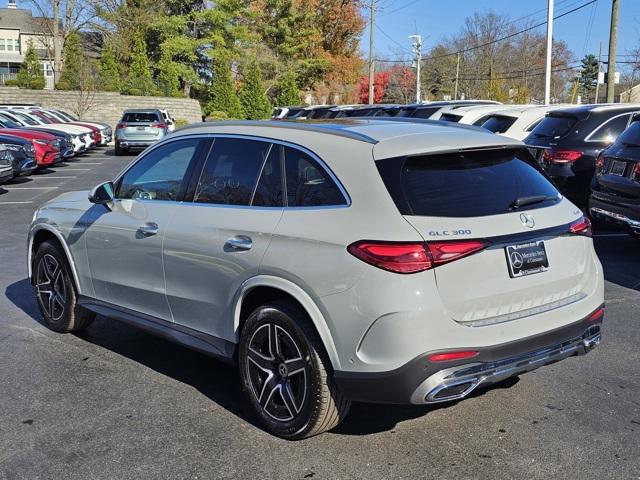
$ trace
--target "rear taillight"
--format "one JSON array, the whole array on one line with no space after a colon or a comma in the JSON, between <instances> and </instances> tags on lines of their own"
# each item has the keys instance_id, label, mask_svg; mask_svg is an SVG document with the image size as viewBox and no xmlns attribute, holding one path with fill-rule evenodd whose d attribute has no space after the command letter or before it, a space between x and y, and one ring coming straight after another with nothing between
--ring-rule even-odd
<instances>
[{"instance_id":1,"label":"rear taillight","mask_svg":"<svg viewBox=\"0 0 640 480\"><path fill-rule=\"evenodd\" d=\"M487 247L488 243L477 240L463 240L459 241L452 241L421 243L360 241L349 245L348 250L351 254L367 263L382 269L396 273L414 273L430 269L440 265L454 261L477 252Z\"/></svg>"},{"instance_id":2,"label":"rear taillight","mask_svg":"<svg viewBox=\"0 0 640 480\"><path fill-rule=\"evenodd\" d=\"M544 151L543 158L546 161L556 163L572 163L578 160L583 156L583 152L572 150L560 150L550 149Z\"/></svg>"},{"instance_id":3,"label":"rear taillight","mask_svg":"<svg viewBox=\"0 0 640 480\"><path fill-rule=\"evenodd\" d=\"M167 128L167 127L166 123L160 122L155 122L151 124L151 127L160 128L165 129L163 128Z\"/></svg>"},{"instance_id":4,"label":"rear taillight","mask_svg":"<svg viewBox=\"0 0 640 480\"><path fill-rule=\"evenodd\" d=\"M605 154L601 153L597 156L595 163L595 169L597 174L602 172L604 168L605 158L604 160L604 155Z\"/></svg>"},{"instance_id":5,"label":"rear taillight","mask_svg":"<svg viewBox=\"0 0 640 480\"><path fill-rule=\"evenodd\" d=\"M455 351L451 352L448 352L433 354L427 357L429 361L434 362L452 361L455 360L466 359L474 357L480 353L477 351Z\"/></svg>"},{"instance_id":6,"label":"rear taillight","mask_svg":"<svg viewBox=\"0 0 640 480\"><path fill-rule=\"evenodd\" d=\"M116 129L123 129L128 127L128 124L123 122L116 124Z\"/></svg>"},{"instance_id":7,"label":"rear taillight","mask_svg":"<svg viewBox=\"0 0 640 480\"><path fill-rule=\"evenodd\" d=\"M360 241L350 245L348 248L349 253L369 264L390 271L397 273L413 273L426 270L432 268L432 263L430 257L425 249L425 243L400 243Z\"/></svg>"},{"instance_id":8,"label":"rear taillight","mask_svg":"<svg viewBox=\"0 0 640 480\"><path fill-rule=\"evenodd\" d=\"M592 235L592 226L590 221L587 217L583 217L578 220L574 222L570 225L569 231L571 234L584 236L591 237Z\"/></svg>"},{"instance_id":9,"label":"rear taillight","mask_svg":"<svg viewBox=\"0 0 640 480\"><path fill-rule=\"evenodd\" d=\"M604 307L600 307L590 314L587 320L590 322L595 322L601 320L604 316L604 311L605 313Z\"/></svg>"}]
</instances>

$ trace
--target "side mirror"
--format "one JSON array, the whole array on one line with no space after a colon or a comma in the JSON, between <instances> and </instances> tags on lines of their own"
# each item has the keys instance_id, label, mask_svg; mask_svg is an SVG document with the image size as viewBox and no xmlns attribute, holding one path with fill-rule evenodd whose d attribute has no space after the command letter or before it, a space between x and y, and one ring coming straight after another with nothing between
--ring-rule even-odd
<instances>
[{"instance_id":1,"label":"side mirror","mask_svg":"<svg viewBox=\"0 0 640 480\"><path fill-rule=\"evenodd\" d=\"M106 204L112 202L114 199L114 188L112 182L105 182L93 188L90 192L88 198L91 203L100 204Z\"/></svg>"}]
</instances>

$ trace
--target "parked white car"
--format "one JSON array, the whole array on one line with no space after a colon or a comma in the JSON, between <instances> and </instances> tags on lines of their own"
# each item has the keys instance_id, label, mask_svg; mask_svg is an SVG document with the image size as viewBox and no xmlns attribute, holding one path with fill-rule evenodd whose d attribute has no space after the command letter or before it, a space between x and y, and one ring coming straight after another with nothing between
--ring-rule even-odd
<instances>
[{"instance_id":1,"label":"parked white car","mask_svg":"<svg viewBox=\"0 0 640 480\"><path fill-rule=\"evenodd\" d=\"M176 126L175 119L172 117L167 109L160 109L160 111L167 126L167 130L169 134L170 133L173 132L176 128Z\"/></svg>"},{"instance_id":2,"label":"parked white car","mask_svg":"<svg viewBox=\"0 0 640 480\"><path fill-rule=\"evenodd\" d=\"M515 105L508 105L501 104L497 105L478 105L459 107L454 110L444 109L439 119L442 121L480 126L494 113L513 109ZM532 105L522 105L518 107L524 109L535 107Z\"/></svg>"},{"instance_id":3,"label":"parked white car","mask_svg":"<svg viewBox=\"0 0 640 480\"><path fill-rule=\"evenodd\" d=\"M556 105L544 105L532 108L529 106L518 106L515 108L495 112L488 117L481 126L495 133L519 140L524 140L529 134L542 120L548 112L559 109L566 108L571 105L563 104Z\"/></svg>"}]
</instances>

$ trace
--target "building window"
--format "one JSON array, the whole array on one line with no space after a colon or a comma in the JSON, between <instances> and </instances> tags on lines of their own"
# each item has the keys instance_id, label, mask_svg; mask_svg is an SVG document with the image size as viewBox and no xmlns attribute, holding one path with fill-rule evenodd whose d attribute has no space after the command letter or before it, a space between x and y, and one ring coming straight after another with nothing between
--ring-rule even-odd
<instances>
[{"instance_id":1,"label":"building window","mask_svg":"<svg viewBox=\"0 0 640 480\"><path fill-rule=\"evenodd\" d=\"M20 52L20 41L19 39L15 39L14 42L14 47L16 52Z\"/></svg>"},{"instance_id":2,"label":"building window","mask_svg":"<svg viewBox=\"0 0 640 480\"><path fill-rule=\"evenodd\" d=\"M49 63L40 63L40 68L43 73L46 77L50 77L53 76L53 72L52 65Z\"/></svg>"},{"instance_id":3,"label":"building window","mask_svg":"<svg viewBox=\"0 0 640 480\"><path fill-rule=\"evenodd\" d=\"M4 51L6 50L5 39L1 38L0 39L0 51Z\"/></svg>"}]
</instances>

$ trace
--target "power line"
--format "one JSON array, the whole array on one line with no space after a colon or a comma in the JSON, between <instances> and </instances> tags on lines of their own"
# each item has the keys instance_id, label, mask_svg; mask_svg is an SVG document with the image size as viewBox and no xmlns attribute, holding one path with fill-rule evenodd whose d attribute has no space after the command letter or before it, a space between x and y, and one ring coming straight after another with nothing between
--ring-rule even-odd
<instances>
[{"instance_id":1,"label":"power line","mask_svg":"<svg viewBox=\"0 0 640 480\"><path fill-rule=\"evenodd\" d=\"M546 19L545 21L513 33L504 36L488 42L456 51L440 55L432 56L426 56L422 57L422 60L435 60L469 52L481 48L509 39L521 34L535 29L547 24ZM599 0L591 0L586 3L565 12L554 17L554 20L561 18L590 5L598 1ZM383 59L376 59L380 61L391 63L405 63L406 60L391 59L387 60Z\"/></svg>"},{"instance_id":2,"label":"power line","mask_svg":"<svg viewBox=\"0 0 640 480\"><path fill-rule=\"evenodd\" d=\"M419 0L413 0L408 3L393 10L385 13L385 15L390 15L395 13L412 5L416 3L418 3Z\"/></svg>"},{"instance_id":3,"label":"power line","mask_svg":"<svg viewBox=\"0 0 640 480\"><path fill-rule=\"evenodd\" d=\"M430 59L437 59L468 52L496 43L503 41L539 27L547 24L547 20L540 23L508 35L499 38L489 42L464 49L459 51L441 55L429 57L423 57L423 60ZM554 20L558 19L581 9L598 1L599 0L592 0L584 4L568 11L553 17Z\"/></svg>"},{"instance_id":4,"label":"power line","mask_svg":"<svg viewBox=\"0 0 640 480\"><path fill-rule=\"evenodd\" d=\"M398 46L404 51L411 54L411 50L394 39L389 35L377 24L375 24L376 29L381 33L387 38Z\"/></svg>"},{"instance_id":5,"label":"power line","mask_svg":"<svg viewBox=\"0 0 640 480\"><path fill-rule=\"evenodd\" d=\"M513 80L523 78L521 73L518 75L498 77L486 77L488 76L481 77L477 77L471 78L461 77L460 80L465 81L480 81L503 80ZM579 66L569 66L567 67L553 70L550 72L554 73L571 70L576 70ZM527 78L545 75L545 71L537 73L527 74ZM453 76L451 79L453 80Z\"/></svg>"}]
</instances>

